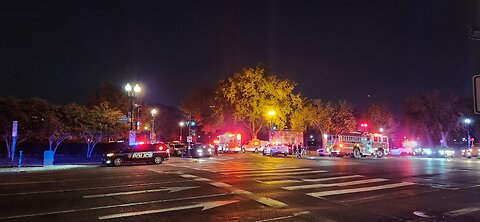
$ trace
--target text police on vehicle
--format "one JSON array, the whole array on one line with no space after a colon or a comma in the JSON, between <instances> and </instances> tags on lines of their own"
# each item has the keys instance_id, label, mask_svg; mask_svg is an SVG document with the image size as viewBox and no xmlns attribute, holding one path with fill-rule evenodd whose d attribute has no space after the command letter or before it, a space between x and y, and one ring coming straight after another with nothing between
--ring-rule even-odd
<instances>
[{"instance_id":1,"label":"text police on vehicle","mask_svg":"<svg viewBox=\"0 0 480 222\"><path fill-rule=\"evenodd\" d=\"M143 144L131 146L126 146L122 147L119 151L111 152L103 154L103 158L102 163L110 166L120 166L126 163L139 163L156 164L160 164L166 160L170 157L169 150L165 144L161 143L155 144Z\"/></svg>"}]
</instances>

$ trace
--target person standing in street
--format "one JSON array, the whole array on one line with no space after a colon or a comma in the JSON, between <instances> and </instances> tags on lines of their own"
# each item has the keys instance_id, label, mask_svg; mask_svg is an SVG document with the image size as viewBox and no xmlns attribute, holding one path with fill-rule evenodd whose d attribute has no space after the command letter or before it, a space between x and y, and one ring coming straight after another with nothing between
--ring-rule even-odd
<instances>
[{"instance_id":1,"label":"person standing in street","mask_svg":"<svg viewBox=\"0 0 480 222\"><path fill-rule=\"evenodd\" d=\"M297 157L300 158L302 157L302 150L303 148L301 142L298 146L298 150Z\"/></svg>"}]
</instances>

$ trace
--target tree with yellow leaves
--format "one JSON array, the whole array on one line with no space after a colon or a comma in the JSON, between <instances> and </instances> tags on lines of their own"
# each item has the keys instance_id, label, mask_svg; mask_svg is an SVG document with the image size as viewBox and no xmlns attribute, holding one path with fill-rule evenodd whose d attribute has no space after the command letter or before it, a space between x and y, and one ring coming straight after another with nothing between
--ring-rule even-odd
<instances>
[{"instance_id":1,"label":"tree with yellow leaves","mask_svg":"<svg viewBox=\"0 0 480 222\"><path fill-rule=\"evenodd\" d=\"M233 76L221 81L217 90L217 94L223 97L233 108L233 114L235 121L243 123L249 131L252 137L256 139L259 131L266 126L270 127L274 124L280 129L285 128L289 117L295 110L300 107L302 103L301 95L293 93L296 83L287 79L281 79L274 75L267 72L263 66L259 65L258 66L245 68L240 72L234 74Z\"/></svg>"}]
</instances>

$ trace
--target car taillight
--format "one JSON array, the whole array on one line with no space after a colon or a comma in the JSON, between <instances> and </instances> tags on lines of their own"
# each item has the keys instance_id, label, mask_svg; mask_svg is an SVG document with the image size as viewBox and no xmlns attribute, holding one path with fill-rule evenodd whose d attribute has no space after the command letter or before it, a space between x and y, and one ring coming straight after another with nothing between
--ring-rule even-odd
<instances>
[{"instance_id":1,"label":"car taillight","mask_svg":"<svg viewBox=\"0 0 480 222\"><path fill-rule=\"evenodd\" d=\"M163 150L165 148L163 146L159 146L159 150Z\"/></svg>"}]
</instances>

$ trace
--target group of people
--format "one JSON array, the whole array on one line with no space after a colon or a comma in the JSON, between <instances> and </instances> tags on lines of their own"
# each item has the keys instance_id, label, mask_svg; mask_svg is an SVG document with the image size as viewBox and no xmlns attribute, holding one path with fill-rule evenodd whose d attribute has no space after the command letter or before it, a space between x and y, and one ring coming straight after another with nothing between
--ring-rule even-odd
<instances>
[{"instance_id":1,"label":"group of people","mask_svg":"<svg viewBox=\"0 0 480 222\"><path fill-rule=\"evenodd\" d=\"M294 155L299 158L301 158L303 153L301 152L305 151L305 149L302 145L302 143L298 143L300 144L293 144L292 147L293 151L293 155Z\"/></svg>"}]
</instances>

